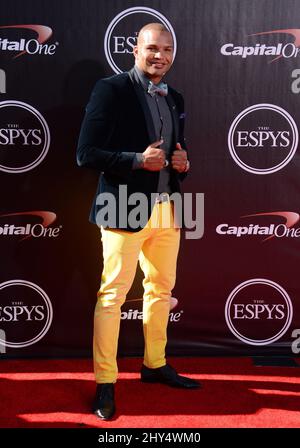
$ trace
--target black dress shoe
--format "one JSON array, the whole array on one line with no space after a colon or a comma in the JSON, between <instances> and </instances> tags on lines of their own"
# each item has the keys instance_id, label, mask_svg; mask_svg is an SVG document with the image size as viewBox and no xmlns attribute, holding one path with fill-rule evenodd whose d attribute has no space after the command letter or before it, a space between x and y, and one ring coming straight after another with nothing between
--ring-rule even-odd
<instances>
[{"instance_id":1,"label":"black dress shoe","mask_svg":"<svg viewBox=\"0 0 300 448\"><path fill-rule=\"evenodd\" d=\"M108 420L113 416L115 412L114 389L114 383L105 383L103 384L97 384L96 393L93 406L93 411L95 415L103 420Z\"/></svg>"},{"instance_id":2,"label":"black dress shoe","mask_svg":"<svg viewBox=\"0 0 300 448\"><path fill-rule=\"evenodd\" d=\"M170 365L166 364L165 366L159 368L153 369L147 367L143 364L141 371L141 381L151 383L160 383L168 385L172 387L181 388L191 389L195 389L201 387L201 384L197 381L193 379L183 376L179 375Z\"/></svg>"}]
</instances>

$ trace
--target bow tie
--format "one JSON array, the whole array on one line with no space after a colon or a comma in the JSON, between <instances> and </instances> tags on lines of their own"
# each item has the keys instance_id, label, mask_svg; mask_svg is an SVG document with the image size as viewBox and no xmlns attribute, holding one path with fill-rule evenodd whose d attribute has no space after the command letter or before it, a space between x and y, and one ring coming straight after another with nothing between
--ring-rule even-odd
<instances>
[{"instance_id":1,"label":"bow tie","mask_svg":"<svg viewBox=\"0 0 300 448\"><path fill-rule=\"evenodd\" d=\"M168 87L166 83L161 82L158 84L157 85L155 84L151 81L149 81L148 89L147 91L152 97L157 93L163 96L166 96L168 93Z\"/></svg>"}]
</instances>

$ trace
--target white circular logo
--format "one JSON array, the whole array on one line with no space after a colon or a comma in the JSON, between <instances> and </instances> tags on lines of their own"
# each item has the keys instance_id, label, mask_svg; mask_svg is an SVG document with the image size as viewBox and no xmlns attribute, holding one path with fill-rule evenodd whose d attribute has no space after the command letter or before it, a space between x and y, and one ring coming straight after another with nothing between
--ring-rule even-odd
<instances>
[{"instance_id":1,"label":"white circular logo","mask_svg":"<svg viewBox=\"0 0 300 448\"><path fill-rule=\"evenodd\" d=\"M225 310L225 316L226 322L230 330L238 339L247 344L258 346L270 344L276 341L284 335L290 326L293 315L293 309L291 299L285 290L278 284L270 280L257 278L246 281L237 286L231 293L226 301Z\"/></svg>"},{"instance_id":2,"label":"white circular logo","mask_svg":"<svg viewBox=\"0 0 300 448\"><path fill-rule=\"evenodd\" d=\"M145 24L149 22L149 15L156 18L160 22L169 30L172 36L174 44L174 52L173 61L175 58L177 46L175 32L167 18L159 12L149 7L137 6L139 7L132 7L122 11L110 23L106 31L104 39L104 50L106 58L110 66L115 73L121 73L129 69L133 64L132 58L128 59L128 54L133 54L133 47L136 43L137 33ZM129 24L122 22L124 18L134 15L135 21ZM141 18L140 15L147 16Z\"/></svg>"},{"instance_id":3,"label":"white circular logo","mask_svg":"<svg viewBox=\"0 0 300 448\"><path fill-rule=\"evenodd\" d=\"M273 173L280 170L290 162L296 152L298 145L298 129L295 122L289 113L281 107L271 104L263 103L253 105L245 109L236 117L230 127L228 135L228 145L230 153L234 161L244 170L254 174L264 175Z\"/></svg>"},{"instance_id":4,"label":"white circular logo","mask_svg":"<svg viewBox=\"0 0 300 448\"><path fill-rule=\"evenodd\" d=\"M51 325L53 317L53 311L51 302L44 290L34 283L24 280L11 280L0 284L0 328L2 331L0 334L0 345L12 348L23 348L34 344L44 337ZM1 334L5 334L5 339L1 338Z\"/></svg>"},{"instance_id":5,"label":"white circular logo","mask_svg":"<svg viewBox=\"0 0 300 448\"><path fill-rule=\"evenodd\" d=\"M46 121L39 111L38 111L30 105L23 102L12 100L0 102L0 170L9 173L22 173L32 170L42 162L46 156L50 145L50 132Z\"/></svg>"}]
</instances>

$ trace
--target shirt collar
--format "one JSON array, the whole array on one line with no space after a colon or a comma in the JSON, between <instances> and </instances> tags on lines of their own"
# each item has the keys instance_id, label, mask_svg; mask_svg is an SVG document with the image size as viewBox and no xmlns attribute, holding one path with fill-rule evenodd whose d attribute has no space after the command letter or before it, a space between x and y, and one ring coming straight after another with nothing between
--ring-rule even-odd
<instances>
[{"instance_id":1,"label":"shirt collar","mask_svg":"<svg viewBox=\"0 0 300 448\"><path fill-rule=\"evenodd\" d=\"M149 82L150 80L135 64L134 68L138 78L144 90L147 92L148 90Z\"/></svg>"}]
</instances>

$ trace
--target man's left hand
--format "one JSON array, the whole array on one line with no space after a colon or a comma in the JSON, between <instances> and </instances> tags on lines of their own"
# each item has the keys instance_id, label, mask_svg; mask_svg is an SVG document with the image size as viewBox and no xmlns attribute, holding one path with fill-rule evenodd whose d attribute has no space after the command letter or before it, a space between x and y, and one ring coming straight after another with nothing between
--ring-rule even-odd
<instances>
[{"instance_id":1,"label":"man's left hand","mask_svg":"<svg viewBox=\"0 0 300 448\"><path fill-rule=\"evenodd\" d=\"M177 143L176 146L177 149L173 152L172 156L171 161L172 168L179 172L180 173L185 172L187 169L187 152L182 148L180 143Z\"/></svg>"}]
</instances>

